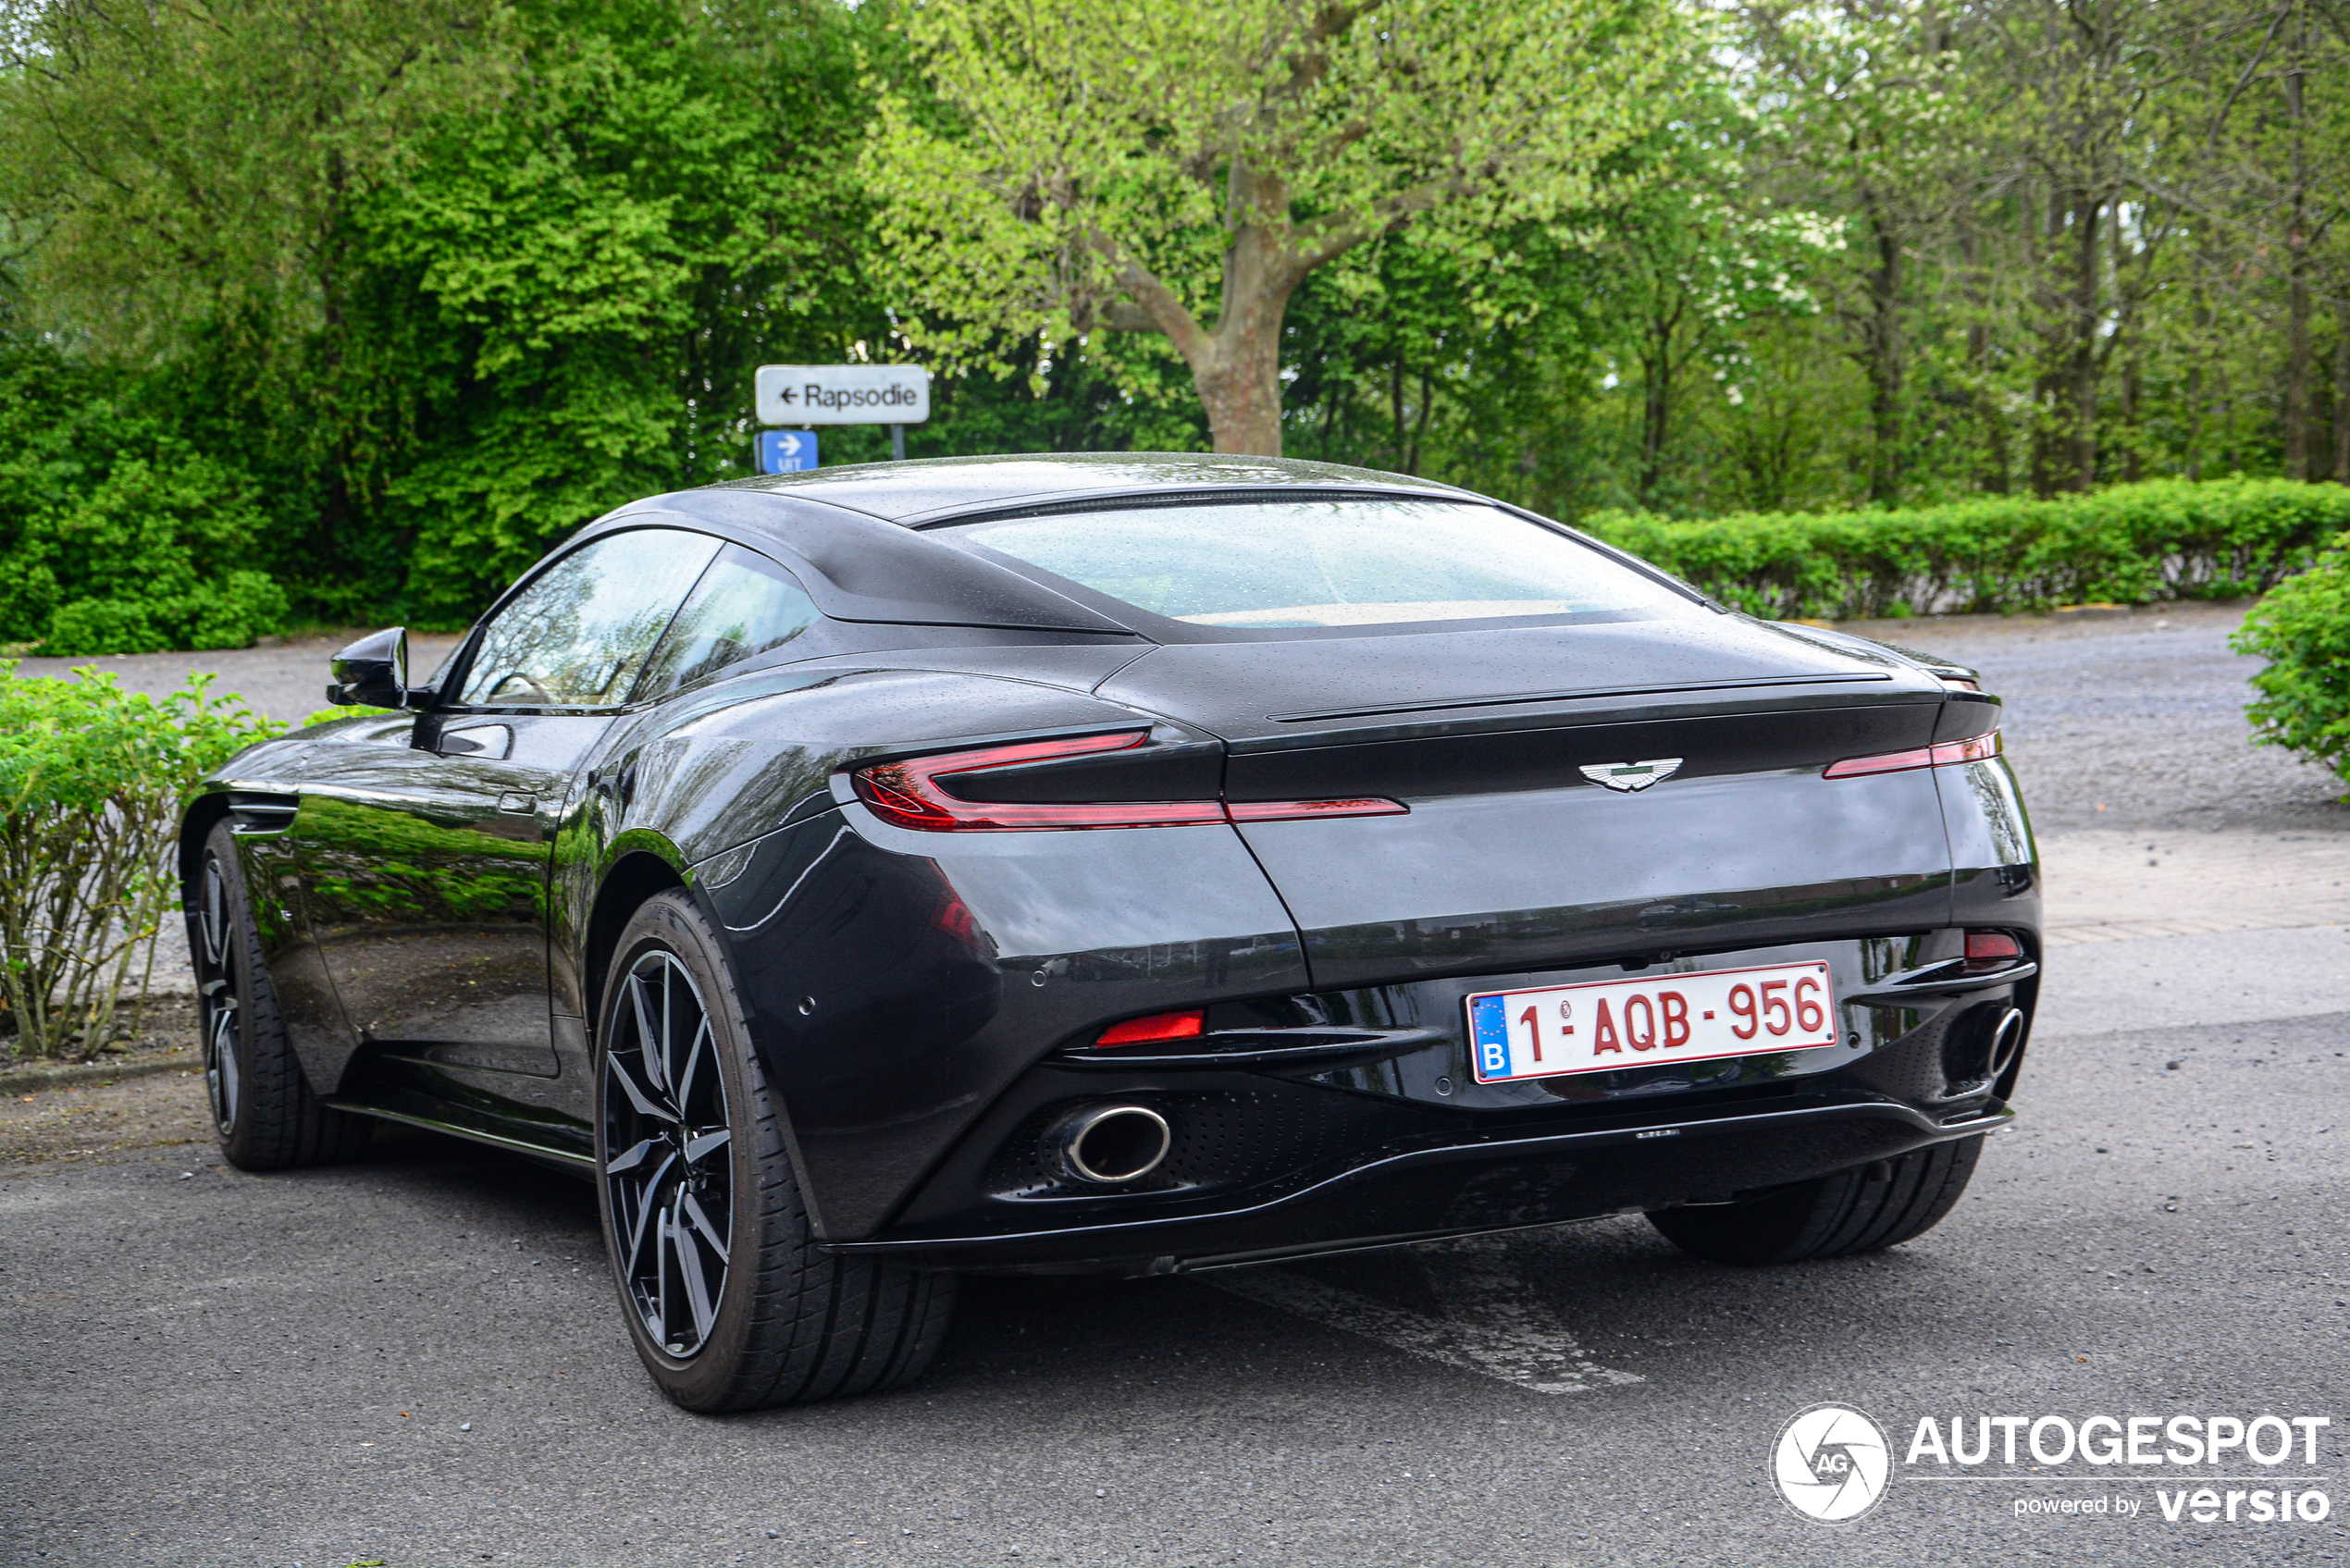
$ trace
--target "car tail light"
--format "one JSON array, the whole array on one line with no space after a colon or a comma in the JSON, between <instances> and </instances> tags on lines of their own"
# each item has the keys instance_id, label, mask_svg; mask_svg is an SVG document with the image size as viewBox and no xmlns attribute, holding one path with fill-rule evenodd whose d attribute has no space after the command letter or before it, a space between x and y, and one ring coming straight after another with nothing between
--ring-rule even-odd
<instances>
[{"instance_id":1,"label":"car tail light","mask_svg":"<svg viewBox=\"0 0 2350 1568\"><path fill-rule=\"evenodd\" d=\"M1948 689L1979 694L1981 687L1975 679L1948 675L1939 677L1942 685Z\"/></svg>"},{"instance_id":2,"label":"car tail light","mask_svg":"<svg viewBox=\"0 0 2350 1568\"><path fill-rule=\"evenodd\" d=\"M1970 970L1985 972L2022 959L2023 952L2020 940L2009 932L1994 931L1968 931L1965 934L1965 966Z\"/></svg>"},{"instance_id":3,"label":"car tail light","mask_svg":"<svg viewBox=\"0 0 2350 1568\"><path fill-rule=\"evenodd\" d=\"M895 826L930 832L1021 831L1143 827L1405 813L1409 808L1394 800L1369 798L1240 803L1229 807L1220 799L1097 802L998 802L968 800L953 794L942 781L968 774L1127 750L1144 744L1148 733L1138 731L1010 745L876 764L854 771L850 781L859 798L880 818Z\"/></svg>"},{"instance_id":4,"label":"car tail light","mask_svg":"<svg viewBox=\"0 0 2350 1568\"><path fill-rule=\"evenodd\" d=\"M1824 769L1824 777L1839 778L1983 761L2000 755L2003 749L1999 733L1995 730L1983 735L1897 752L1847 759L1835 762Z\"/></svg>"},{"instance_id":5,"label":"car tail light","mask_svg":"<svg viewBox=\"0 0 2350 1568\"><path fill-rule=\"evenodd\" d=\"M1143 745L1145 732L1127 733L1026 743L879 764L857 771L852 776L857 795L884 820L901 827L933 832L1030 830L1182 825L1225 821L1220 801L1073 803L971 802L948 793L938 781L963 774L1122 750Z\"/></svg>"},{"instance_id":6,"label":"car tail light","mask_svg":"<svg viewBox=\"0 0 2350 1568\"><path fill-rule=\"evenodd\" d=\"M1156 1014L1125 1020L1107 1028L1095 1043L1097 1049L1196 1038L1204 1032L1205 1010L1195 1008Z\"/></svg>"}]
</instances>

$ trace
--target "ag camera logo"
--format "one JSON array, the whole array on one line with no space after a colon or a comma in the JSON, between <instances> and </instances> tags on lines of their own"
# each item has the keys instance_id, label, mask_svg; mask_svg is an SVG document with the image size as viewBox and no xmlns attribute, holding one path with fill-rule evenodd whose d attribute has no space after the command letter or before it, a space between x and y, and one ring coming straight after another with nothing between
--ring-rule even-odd
<instances>
[{"instance_id":1,"label":"ag camera logo","mask_svg":"<svg viewBox=\"0 0 2350 1568\"><path fill-rule=\"evenodd\" d=\"M1868 1513L1882 1499L1891 1473L1889 1446L1882 1429L1868 1414L1840 1404L1824 1403L1800 1412L1782 1427L1773 1450L1773 1476L1783 1498L1793 1512L1811 1521L1834 1525L1848 1524Z\"/></svg>"}]
</instances>

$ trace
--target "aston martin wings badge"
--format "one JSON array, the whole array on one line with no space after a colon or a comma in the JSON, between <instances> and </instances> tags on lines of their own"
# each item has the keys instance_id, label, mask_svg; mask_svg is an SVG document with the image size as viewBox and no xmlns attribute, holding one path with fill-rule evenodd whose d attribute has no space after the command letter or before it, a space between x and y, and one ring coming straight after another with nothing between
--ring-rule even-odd
<instances>
[{"instance_id":1,"label":"aston martin wings badge","mask_svg":"<svg viewBox=\"0 0 2350 1568\"><path fill-rule=\"evenodd\" d=\"M1682 764L1683 759L1651 759L1633 762L1581 765L1579 772L1589 780L1614 791L1629 793L1643 790L1672 775Z\"/></svg>"}]
</instances>

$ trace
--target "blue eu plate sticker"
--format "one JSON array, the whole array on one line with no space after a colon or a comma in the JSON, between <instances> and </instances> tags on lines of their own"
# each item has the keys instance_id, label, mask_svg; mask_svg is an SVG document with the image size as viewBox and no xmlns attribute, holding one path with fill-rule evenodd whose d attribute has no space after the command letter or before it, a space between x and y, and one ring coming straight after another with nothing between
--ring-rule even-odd
<instances>
[{"instance_id":1,"label":"blue eu plate sticker","mask_svg":"<svg viewBox=\"0 0 2350 1568\"><path fill-rule=\"evenodd\" d=\"M1478 1076L1484 1079L1507 1076L1509 1071L1509 1049L1504 996L1490 995L1478 998L1472 1005L1472 1047L1477 1058Z\"/></svg>"}]
</instances>

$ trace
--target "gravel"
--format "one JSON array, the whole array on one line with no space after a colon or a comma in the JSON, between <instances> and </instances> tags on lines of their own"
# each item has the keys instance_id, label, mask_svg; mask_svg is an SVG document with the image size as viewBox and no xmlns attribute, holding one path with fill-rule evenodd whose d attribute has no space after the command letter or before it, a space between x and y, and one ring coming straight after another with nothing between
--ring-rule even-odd
<instances>
[{"instance_id":1,"label":"gravel","mask_svg":"<svg viewBox=\"0 0 2350 1568\"><path fill-rule=\"evenodd\" d=\"M2232 653L2226 645L2247 605L2178 605L2096 619L1973 616L1847 624L1845 630L1960 660L1983 671L1986 687L2005 699L2003 735L2037 831L2044 834L2079 828L2350 828L2343 780L2275 747L2254 747L2244 711L2260 660Z\"/></svg>"},{"instance_id":2,"label":"gravel","mask_svg":"<svg viewBox=\"0 0 2350 1568\"><path fill-rule=\"evenodd\" d=\"M159 697L177 689L196 671L216 675L214 695L239 693L257 711L287 724L295 724L328 705L324 695L331 655L364 633L353 631L297 638L270 646L239 649L75 658L30 658L20 661L20 676L67 677L84 666L113 674L124 689ZM419 681L429 674L461 639L455 636L411 634L411 670Z\"/></svg>"}]
</instances>

